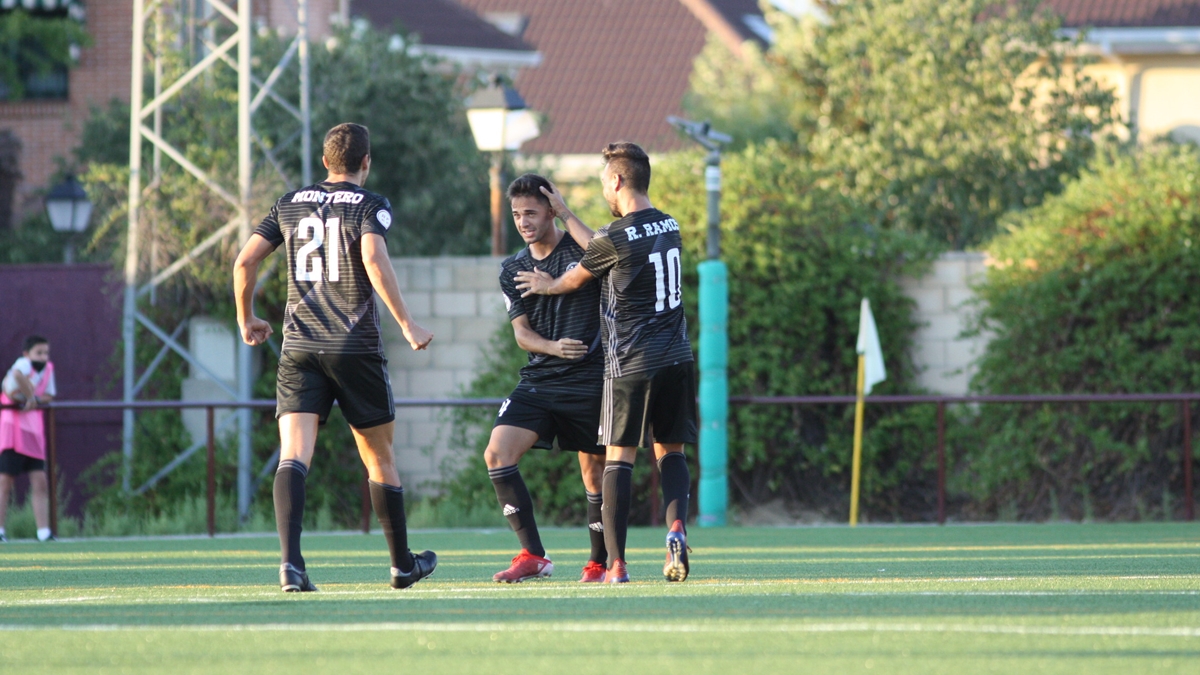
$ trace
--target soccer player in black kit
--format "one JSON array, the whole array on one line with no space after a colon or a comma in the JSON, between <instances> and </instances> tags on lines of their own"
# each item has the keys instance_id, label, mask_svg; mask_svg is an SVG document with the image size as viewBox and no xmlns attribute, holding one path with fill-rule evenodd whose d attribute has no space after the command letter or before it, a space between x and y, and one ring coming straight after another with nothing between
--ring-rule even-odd
<instances>
[{"instance_id":1,"label":"soccer player in black kit","mask_svg":"<svg viewBox=\"0 0 1200 675\"><path fill-rule=\"evenodd\" d=\"M492 577L497 582L515 583L549 575L554 571L540 540L533 511L533 502L518 468L519 459L532 447L549 448L556 437L561 450L577 452L587 497L591 552L580 582L601 582L605 572L606 554L601 514L601 487L605 461L605 447L596 444L605 360L600 345L599 290L594 284L569 295L523 297L513 281L517 272L539 270L558 276L577 266L585 251L572 237L555 227L550 197L557 196L552 184L540 175L524 174L508 187L514 222L527 247L503 261L499 279L518 346L530 353L528 363L521 370L519 384L501 405L484 457L502 510L523 547L510 566Z\"/></svg>"},{"instance_id":2,"label":"soccer player in black kit","mask_svg":"<svg viewBox=\"0 0 1200 675\"><path fill-rule=\"evenodd\" d=\"M666 538L667 554L663 572L668 581L683 581L690 572L685 527L689 502L690 474L683 452L684 444L697 442L696 390L692 350L687 333L682 300L680 227L672 217L654 208L648 196L651 173L649 158L637 144L622 142L608 145L602 154L606 163L601 174L603 196L617 220L600 229L589 242L581 264L556 278L540 270L516 273L517 286L526 296L571 294L595 279L600 284L602 337L606 360L599 442L607 446L602 511L608 559L605 583L627 583L625 548L632 489L632 469L638 447L652 447L658 463L669 531ZM565 203L551 202L576 240L586 240L591 231L568 210Z\"/></svg>"},{"instance_id":3,"label":"soccer player in black kit","mask_svg":"<svg viewBox=\"0 0 1200 675\"><path fill-rule=\"evenodd\" d=\"M361 458L368 471L371 500L391 552L391 587L406 588L434 572L438 560L431 550L414 555L408 548L403 492L393 455L394 403L384 353L376 295L383 301L414 350L425 349L434 336L410 318L387 253L385 237L393 221L389 200L362 188L371 170L368 128L355 124L341 124L331 128L324 139L323 160L329 175L324 181L281 196L240 252L233 271L238 323L245 343L262 345L273 331L269 324L253 314L253 297L259 264L280 245L284 246L288 278L288 297L283 327L284 338L277 376L277 415L281 439L280 460L274 480L274 504L282 552L279 583L285 592L318 590L308 577L299 545L305 500L305 480L312 461L318 427L325 422L335 399L349 423Z\"/></svg>"}]
</instances>

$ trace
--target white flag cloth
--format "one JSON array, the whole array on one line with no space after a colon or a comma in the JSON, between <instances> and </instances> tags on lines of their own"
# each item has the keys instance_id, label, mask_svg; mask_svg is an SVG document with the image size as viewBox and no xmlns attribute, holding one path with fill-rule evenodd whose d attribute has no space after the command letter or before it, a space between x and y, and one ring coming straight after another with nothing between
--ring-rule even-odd
<instances>
[{"instance_id":1,"label":"white flag cloth","mask_svg":"<svg viewBox=\"0 0 1200 675\"><path fill-rule=\"evenodd\" d=\"M857 353L865 356L864 394L869 394L874 385L886 380L886 371L879 337L868 299L864 298L861 305L860 322L857 344Z\"/></svg>"}]
</instances>

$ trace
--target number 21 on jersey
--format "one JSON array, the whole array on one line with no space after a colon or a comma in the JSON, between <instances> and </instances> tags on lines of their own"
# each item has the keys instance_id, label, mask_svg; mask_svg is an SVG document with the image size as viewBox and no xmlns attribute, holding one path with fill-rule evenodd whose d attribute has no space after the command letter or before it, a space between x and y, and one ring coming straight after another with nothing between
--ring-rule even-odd
<instances>
[{"instance_id":1,"label":"number 21 on jersey","mask_svg":"<svg viewBox=\"0 0 1200 675\"><path fill-rule=\"evenodd\" d=\"M332 218L325 222L313 216L299 220L295 235L298 240L310 239L296 252L295 269L295 278L299 281L317 282L322 279L323 264L319 249L325 243L325 251L328 262L328 280L332 282L339 281L340 218Z\"/></svg>"},{"instance_id":2,"label":"number 21 on jersey","mask_svg":"<svg viewBox=\"0 0 1200 675\"><path fill-rule=\"evenodd\" d=\"M680 249L671 247L666 253L666 262L665 269L662 252L657 252L649 254L649 262L654 265L656 278L656 299L655 312L662 312L668 306L673 309L679 306L682 300L681 289L681 268Z\"/></svg>"}]
</instances>

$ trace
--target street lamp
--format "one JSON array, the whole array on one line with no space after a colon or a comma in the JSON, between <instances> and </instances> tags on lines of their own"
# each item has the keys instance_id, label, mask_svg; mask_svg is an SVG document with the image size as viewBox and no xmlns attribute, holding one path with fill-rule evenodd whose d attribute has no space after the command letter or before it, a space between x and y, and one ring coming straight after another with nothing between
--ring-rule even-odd
<instances>
[{"instance_id":1,"label":"street lamp","mask_svg":"<svg viewBox=\"0 0 1200 675\"><path fill-rule=\"evenodd\" d=\"M728 463L728 386L727 381L728 347L727 329L728 313L728 277L726 265L720 258L719 204L721 187L720 146L732 140L730 136L713 130L707 122L702 123L669 116L666 120L709 151L706 160L705 179L707 195L707 260L698 264L700 286L699 299L699 364L700 368L699 405L701 422L699 440L700 477L699 484L700 513L697 521L700 526L722 526L726 524L728 501L727 467Z\"/></svg>"},{"instance_id":2,"label":"street lamp","mask_svg":"<svg viewBox=\"0 0 1200 675\"><path fill-rule=\"evenodd\" d=\"M477 146L480 151L493 153L490 173L492 236L492 254L498 257L507 252L502 203L503 165L506 151L515 151L526 141L536 138L540 133L536 117L516 90L502 83L499 77L494 77L490 86L471 97L467 103L467 117Z\"/></svg>"},{"instance_id":3,"label":"street lamp","mask_svg":"<svg viewBox=\"0 0 1200 675\"><path fill-rule=\"evenodd\" d=\"M54 231L71 233L64 248L64 263L74 263L74 242L76 235L87 228L93 205L83 187L71 174L64 181L51 188L45 200L46 211Z\"/></svg>"}]
</instances>

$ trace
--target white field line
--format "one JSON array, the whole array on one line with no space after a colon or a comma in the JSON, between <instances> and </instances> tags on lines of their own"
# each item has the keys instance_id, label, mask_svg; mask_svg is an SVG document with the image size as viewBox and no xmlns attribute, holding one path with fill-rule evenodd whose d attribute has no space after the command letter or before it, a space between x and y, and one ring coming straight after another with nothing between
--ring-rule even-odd
<instances>
[{"instance_id":1,"label":"white field line","mask_svg":"<svg viewBox=\"0 0 1200 675\"><path fill-rule=\"evenodd\" d=\"M0 624L0 632L18 632L56 630L79 632L169 631L174 632L373 632L399 631L436 633L545 632L572 633L761 633L814 634L870 632L897 633L950 633L1049 636L1162 637L1200 638L1200 627L1090 626L1058 626L885 623L858 622L799 624L732 624L724 623L702 624L520 623L462 623L378 622L351 624L209 624L166 626L103 624L48 626L12 624Z\"/></svg>"},{"instance_id":2,"label":"white field line","mask_svg":"<svg viewBox=\"0 0 1200 675\"><path fill-rule=\"evenodd\" d=\"M892 597L1073 597L1200 596L1200 590L1065 590L1061 591L923 591L870 592L866 591L788 592L771 594L763 597L811 598L856 597L887 598ZM0 600L0 607L28 607L79 603L114 602L125 605L160 604L164 602L217 603L224 601L268 597L281 597L277 591L235 594L231 593L207 594L201 596L176 596L169 599L158 597L89 596L11 600ZM470 600L497 593L519 593L508 588L475 588L471 589L432 589L422 592L412 589L402 595L436 595L439 600ZM374 590L325 590L315 599L331 597L354 597L384 601L392 601L400 595L394 592ZM550 594L535 591L519 595L525 599L587 599L586 591L574 594ZM608 598L613 596L598 594L594 597Z\"/></svg>"}]
</instances>

